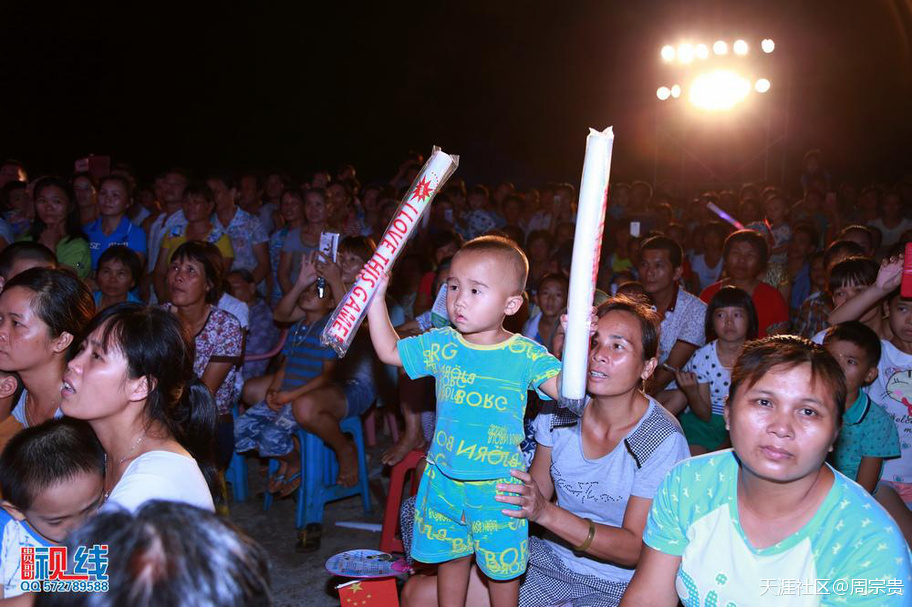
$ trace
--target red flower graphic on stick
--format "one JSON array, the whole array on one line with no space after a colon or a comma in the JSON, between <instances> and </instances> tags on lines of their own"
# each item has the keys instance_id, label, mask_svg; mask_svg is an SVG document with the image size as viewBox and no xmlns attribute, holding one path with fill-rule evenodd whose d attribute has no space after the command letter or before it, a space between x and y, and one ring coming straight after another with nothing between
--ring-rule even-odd
<instances>
[{"instance_id":1,"label":"red flower graphic on stick","mask_svg":"<svg viewBox=\"0 0 912 607\"><path fill-rule=\"evenodd\" d=\"M410 199L418 199L422 201L428 199L431 195L432 191L431 184L426 178L422 178L420 182L416 186L414 191Z\"/></svg>"}]
</instances>

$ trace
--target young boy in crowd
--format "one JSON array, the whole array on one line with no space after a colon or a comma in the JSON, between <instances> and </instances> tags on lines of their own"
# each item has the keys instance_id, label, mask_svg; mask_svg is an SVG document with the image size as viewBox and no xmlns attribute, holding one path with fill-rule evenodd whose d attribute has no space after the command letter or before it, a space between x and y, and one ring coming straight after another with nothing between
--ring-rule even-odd
<instances>
[{"instance_id":1,"label":"young boy in crowd","mask_svg":"<svg viewBox=\"0 0 912 607\"><path fill-rule=\"evenodd\" d=\"M517 605L520 578L528 562L528 527L525 519L506 516L495 497L498 483L515 483L526 474L510 470L525 467L520 445L524 437L523 422L527 390L532 388L556 398L560 363L542 346L504 329L504 320L521 308L528 270L527 258L515 244L504 238L489 236L470 241L454 256L448 283L447 312L452 325L400 341L389 320L384 296L389 278L382 278L368 314L370 334L379 358L385 363L403 367L411 378L435 376L437 388L437 420L433 439L417 496L412 557L421 562L438 563L438 596L450 596L455 604L464 604L473 552L479 568L490 581L488 585L493 606Z\"/></svg>"},{"instance_id":2,"label":"young boy in crowd","mask_svg":"<svg viewBox=\"0 0 912 607\"><path fill-rule=\"evenodd\" d=\"M0 456L0 485L3 491L3 500L0 504L0 582L2 586L2 599L22 594L21 548L39 548L61 543L70 531L80 526L102 503L105 466L104 450L88 423L70 418L62 418L24 429L11 439Z\"/></svg>"},{"instance_id":3,"label":"young boy in crowd","mask_svg":"<svg viewBox=\"0 0 912 607\"><path fill-rule=\"evenodd\" d=\"M249 381L265 385L264 397L235 420L235 447L238 452L257 450L262 457L274 457L279 459L280 465L275 475L270 478L268 489L284 497L294 492L301 484L300 458L293 437L297 425L292 410L292 403L303 395L330 382L337 359L335 352L321 343L320 336L335 305L333 297L327 293L320 299L316 283L316 273L312 258L302 260L302 268L294 287L280 300L279 307L287 306L294 300L294 325L290 328L282 354L282 362L276 373Z\"/></svg>"},{"instance_id":4,"label":"young boy in crowd","mask_svg":"<svg viewBox=\"0 0 912 607\"><path fill-rule=\"evenodd\" d=\"M839 306L831 315L831 322L841 322L858 319L882 301L890 332L889 338L881 337L881 354L877 370L877 378L864 390L873 401L882 405L892 419L898 433L900 446L900 456L885 462L875 496L901 527L908 543L912 540L912 433L912 383L908 380L912 372L912 300L902 298L900 288L902 274L903 256L883 262L873 284Z\"/></svg>"},{"instance_id":5,"label":"young boy in crowd","mask_svg":"<svg viewBox=\"0 0 912 607\"><path fill-rule=\"evenodd\" d=\"M859 321L849 321L829 328L823 339L823 345L837 361L844 372L847 390L843 423L831 456L834 467L872 494L880 478L884 459L895 458L901 455L896 427L892 419L881 406L860 389L869 385L877 378L881 349L880 340L876 333Z\"/></svg>"},{"instance_id":6,"label":"young boy in crowd","mask_svg":"<svg viewBox=\"0 0 912 607\"><path fill-rule=\"evenodd\" d=\"M0 252L0 290L1 292L5 283L26 270L34 267L57 268L57 261L55 255L49 248L42 244L29 241L21 241L10 244Z\"/></svg>"},{"instance_id":7,"label":"young boy in crowd","mask_svg":"<svg viewBox=\"0 0 912 607\"><path fill-rule=\"evenodd\" d=\"M798 314L793 323L793 333L806 337L811 338L828 327L832 322L829 318L833 308L830 296L826 287L829 283L829 277L833 267L841 261L850 257L862 257L864 253L863 249L854 242L845 240L832 243L822 254L822 261L818 260L819 254L811 256L811 274L812 294L800 307Z\"/></svg>"},{"instance_id":8,"label":"young boy in crowd","mask_svg":"<svg viewBox=\"0 0 912 607\"><path fill-rule=\"evenodd\" d=\"M127 301L141 303L141 301L133 292L142 275L143 261L135 251L123 245L113 245L102 252L97 263L96 282L99 288L94 293L94 297L97 311L114 304Z\"/></svg>"},{"instance_id":9,"label":"young boy in crowd","mask_svg":"<svg viewBox=\"0 0 912 607\"><path fill-rule=\"evenodd\" d=\"M547 274L539 281L534 300L540 310L526 322L522 331L523 335L545 346L553 353L552 340L555 328L559 324L560 316L566 309L569 287L569 279L562 274Z\"/></svg>"},{"instance_id":10,"label":"young boy in crowd","mask_svg":"<svg viewBox=\"0 0 912 607\"><path fill-rule=\"evenodd\" d=\"M779 194L773 194L766 199L765 205L766 225L772 240L769 259L770 263L784 264L787 260L788 246L793 236L792 229L788 221L789 213L789 206L787 200Z\"/></svg>"}]
</instances>

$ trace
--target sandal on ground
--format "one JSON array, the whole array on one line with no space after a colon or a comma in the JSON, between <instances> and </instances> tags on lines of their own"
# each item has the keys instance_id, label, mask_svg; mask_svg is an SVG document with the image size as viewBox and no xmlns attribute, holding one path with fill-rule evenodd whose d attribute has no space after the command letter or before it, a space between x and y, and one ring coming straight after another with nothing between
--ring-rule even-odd
<instances>
[{"instance_id":1,"label":"sandal on ground","mask_svg":"<svg viewBox=\"0 0 912 607\"><path fill-rule=\"evenodd\" d=\"M268 478L267 483L267 492L272 493L278 493L286 481L284 474L274 474Z\"/></svg>"},{"instance_id":2,"label":"sandal on ground","mask_svg":"<svg viewBox=\"0 0 912 607\"><path fill-rule=\"evenodd\" d=\"M298 540L295 547L295 551L299 553L308 553L317 551L320 548L322 535L322 525L318 523L309 523L305 529L300 531L298 535Z\"/></svg>"},{"instance_id":3,"label":"sandal on ground","mask_svg":"<svg viewBox=\"0 0 912 607\"><path fill-rule=\"evenodd\" d=\"M278 492L279 497L282 498L288 497L297 491L301 484L301 470L293 474L285 480Z\"/></svg>"}]
</instances>

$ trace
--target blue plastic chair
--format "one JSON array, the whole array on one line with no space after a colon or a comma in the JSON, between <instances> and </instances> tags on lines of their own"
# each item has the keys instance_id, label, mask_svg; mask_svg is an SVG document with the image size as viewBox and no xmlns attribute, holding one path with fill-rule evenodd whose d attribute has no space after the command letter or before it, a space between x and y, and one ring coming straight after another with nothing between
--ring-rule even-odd
<instances>
[{"instance_id":1,"label":"blue plastic chair","mask_svg":"<svg viewBox=\"0 0 912 607\"><path fill-rule=\"evenodd\" d=\"M297 434L301 450L302 482L296 493L297 502L296 515L296 528L303 529L307 524L323 522L325 505L329 502L357 495L361 496L364 513L369 515L371 507L362 425L359 417L345 418L340 424L341 432L352 435L357 450L359 473L359 481L354 487L343 487L334 483L338 472L338 462L334 452L318 437L299 428ZM264 500L264 510L268 511L272 505L273 495L267 491ZM276 472L279 465L277 460L271 459L269 467L270 476Z\"/></svg>"},{"instance_id":2,"label":"blue plastic chair","mask_svg":"<svg viewBox=\"0 0 912 607\"><path fill-rule=\"evenodd\" d=\"M225 481L230 484L233 496L234 502L242 502L247 500L249 496L248 477L248 473L246 459L244 455L234 451L228 467L225 472ZM232 414L236 420L238 416L238 407L236 402L232 407Z\"/></svg>"}]
</instances>

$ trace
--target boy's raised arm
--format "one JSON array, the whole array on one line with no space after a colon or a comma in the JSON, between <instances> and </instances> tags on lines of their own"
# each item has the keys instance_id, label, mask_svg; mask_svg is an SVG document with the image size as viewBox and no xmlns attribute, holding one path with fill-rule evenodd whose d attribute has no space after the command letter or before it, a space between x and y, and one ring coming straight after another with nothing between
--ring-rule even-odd
<instances>
[{"instance_id":1,"label":"boy's raised arm","mask_svg":"<svg viewBox=\"0 0 912 607\"><path fill-rule=\"evenodd\" d=\"M389 275L381 277L368 312L368 323L371 340L379 359L385 364L403 367L397 346L399 338L391 323L385 297L389 279Z\"/></svg>"},{"instance_id":2,"label":"boy's raised arm","mask_svg":"<svg viewBox=\"0 0 912 607\"><path fill-rule=\"evenodd\" d=\"M885 259L881 264L875 283L854 297L846 301L830 313L828 320L831 325L851 320L857 320L862 317L867 310L900 286L902 277L903 256L899 256L898 259Z\"/></svg>"}]
</instances>

